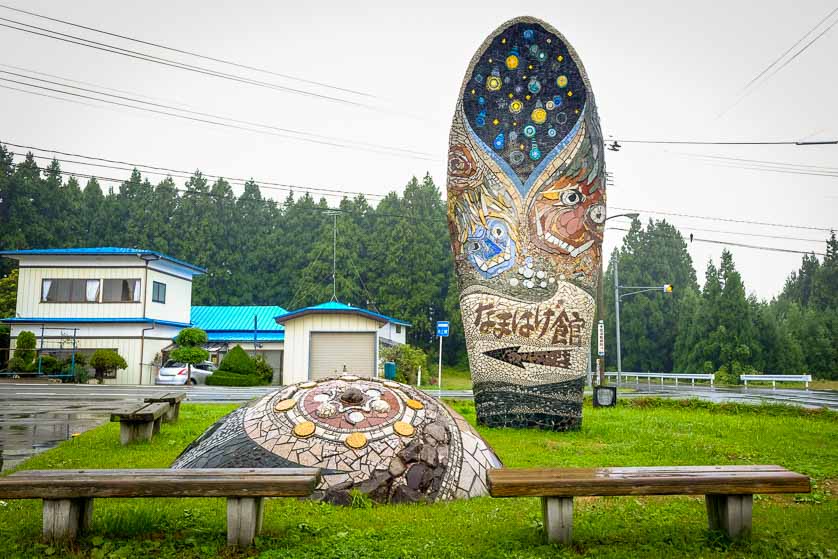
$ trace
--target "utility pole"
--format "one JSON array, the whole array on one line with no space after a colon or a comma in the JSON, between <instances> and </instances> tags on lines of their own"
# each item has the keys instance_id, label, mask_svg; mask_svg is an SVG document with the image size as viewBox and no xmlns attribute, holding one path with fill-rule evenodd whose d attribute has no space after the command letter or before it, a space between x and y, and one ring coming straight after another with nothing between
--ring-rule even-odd
<instances>
[{"instance_id":1,"label":"utility pole","mask_svg":"<svg viewBox=\"0 0 838 559\"><path fill-rule=\"evenodd\" d=\"M333 272L332 276L333 282L333 293L331 301L337 301L336 292L336 224L337 216L339 212L335 211L331 211L326 213L333 216Z\"/></svg>"}]
</instances>

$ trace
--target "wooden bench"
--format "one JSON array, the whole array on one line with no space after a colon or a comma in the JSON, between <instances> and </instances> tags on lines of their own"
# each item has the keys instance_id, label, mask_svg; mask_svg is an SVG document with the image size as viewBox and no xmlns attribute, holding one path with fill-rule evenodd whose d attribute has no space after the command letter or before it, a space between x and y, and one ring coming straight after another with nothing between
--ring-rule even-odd
<instances>
[{"instance_id":1,"label":"wooden bench","mask_svg":"<svg viewBox=\"0 0 838 559\"><path fill-rule=\"evenodd\" d=\"M170 404L161 402L145 404L134 408L112 412L110 421L120 421L120 444L126 445L134 441L149 440L160 431L162 418L170 408Z\"/></svg>"},{"instance_id":2,"label":"wooden bench","mask_svg":"<svg viewBox=\"0 0 838 559\"><path fill-rule=\"evenodd\" d=\"M584 469L491 469L488 474L489 492L494 497L541 497L545 531L548 542L570 544L572 534L573 496L705 495L710 530L722 530L731 538L737 538L750 532L753 493L807 493L812 490L808 477L774 465L738 466L637 467Z\"/></svg>"},{"instance_id":3,"label":"wooden bench","mask_svg":"<svg viewBox=\"0 0 838 559\"><path fill-rule=\"evenodd\" d=\"M159 396L148 397L144 399L144 403L166 403L170 406L163 418L163 421L167 423L172 423L177 421L179 417L179 411L181 402L186 398L186 393L182 392L172 392L170 393L166 393Z\"/></svg>"},{"instance_id":4,"label":"wooden bench","mask_svg":"<svg viewBox=\"0 0 838 559\"><path fill-rule=\"evenodd\" d=\"M311 495L320 479L319 470L314 468L233 469L177 469L93 470L42 470L20 471L0 479L0 499L43 499L43 536L48 541L71 541L80 533L90 528L94 498L203 497L227 497L227 545L248 546L262 527L263 497L298 497Z\"/></svg>"}]
</instances>

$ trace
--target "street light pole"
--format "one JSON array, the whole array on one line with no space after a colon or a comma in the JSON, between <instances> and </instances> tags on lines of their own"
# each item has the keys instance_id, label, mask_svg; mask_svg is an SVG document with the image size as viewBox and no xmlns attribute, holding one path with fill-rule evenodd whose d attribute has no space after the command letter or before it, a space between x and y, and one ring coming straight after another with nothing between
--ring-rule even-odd
<instances>
[{"instance_id":1,"label":"street light pole","mask_svg":"<svg viewBox=\"0 0 838 559\"><path fill-rule=\"evenodd\" d=\"M615 297L615 311L616 333L617 365L617 381L618 387L621 383L621 375L622 371L621 362L621 352L620 329L620 309L619 302L620 298L619 291L619 287L618 266L619 256L614 259L614 275Z\"/></svg>"}]
</instances>

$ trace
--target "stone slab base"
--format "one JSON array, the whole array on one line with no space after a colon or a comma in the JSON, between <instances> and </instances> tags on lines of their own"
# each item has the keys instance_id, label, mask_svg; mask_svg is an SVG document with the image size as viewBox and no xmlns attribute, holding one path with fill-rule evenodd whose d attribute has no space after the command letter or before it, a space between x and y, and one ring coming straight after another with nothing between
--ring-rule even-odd
<instances>
[{"instance_id":1,"label":"stone slab base","mask_svg":"<svg viewBox=\"0 0 838 559\"><path fill-rule=\"evenodd\" d=\"M585 379L581 377L570 381L532 386L526 386L503 382L476 382L473 389L478 424L493 427L530 427L558 431L577 430L581 428L583 391Z\"/></svg>"}]
</instances>

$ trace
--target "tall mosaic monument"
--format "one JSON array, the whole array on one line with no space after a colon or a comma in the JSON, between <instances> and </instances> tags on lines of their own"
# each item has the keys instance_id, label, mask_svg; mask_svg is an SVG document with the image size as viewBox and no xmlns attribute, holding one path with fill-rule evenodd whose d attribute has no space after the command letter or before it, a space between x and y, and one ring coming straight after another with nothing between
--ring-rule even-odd
<instances>
[{"instance_id":1,"label":"tall mosaic monument","mask_svg":"<svg viewBox=\"0 0 838 559\"><path fill-rule=\"evenodd\" d=\"M460 300L479 423L492 426L530 426L556 430L575 429L581 427L583 387L589 360L591 332L595 314L595 295L600 276L601 246L606 215L604 147L592 89L579 56L562 35L550 25L534 18L520 17L503 24L486 39L470 62L460 91L450 135L447 184L449 226L460 291Z\"/></svg>"}]
</instances>

